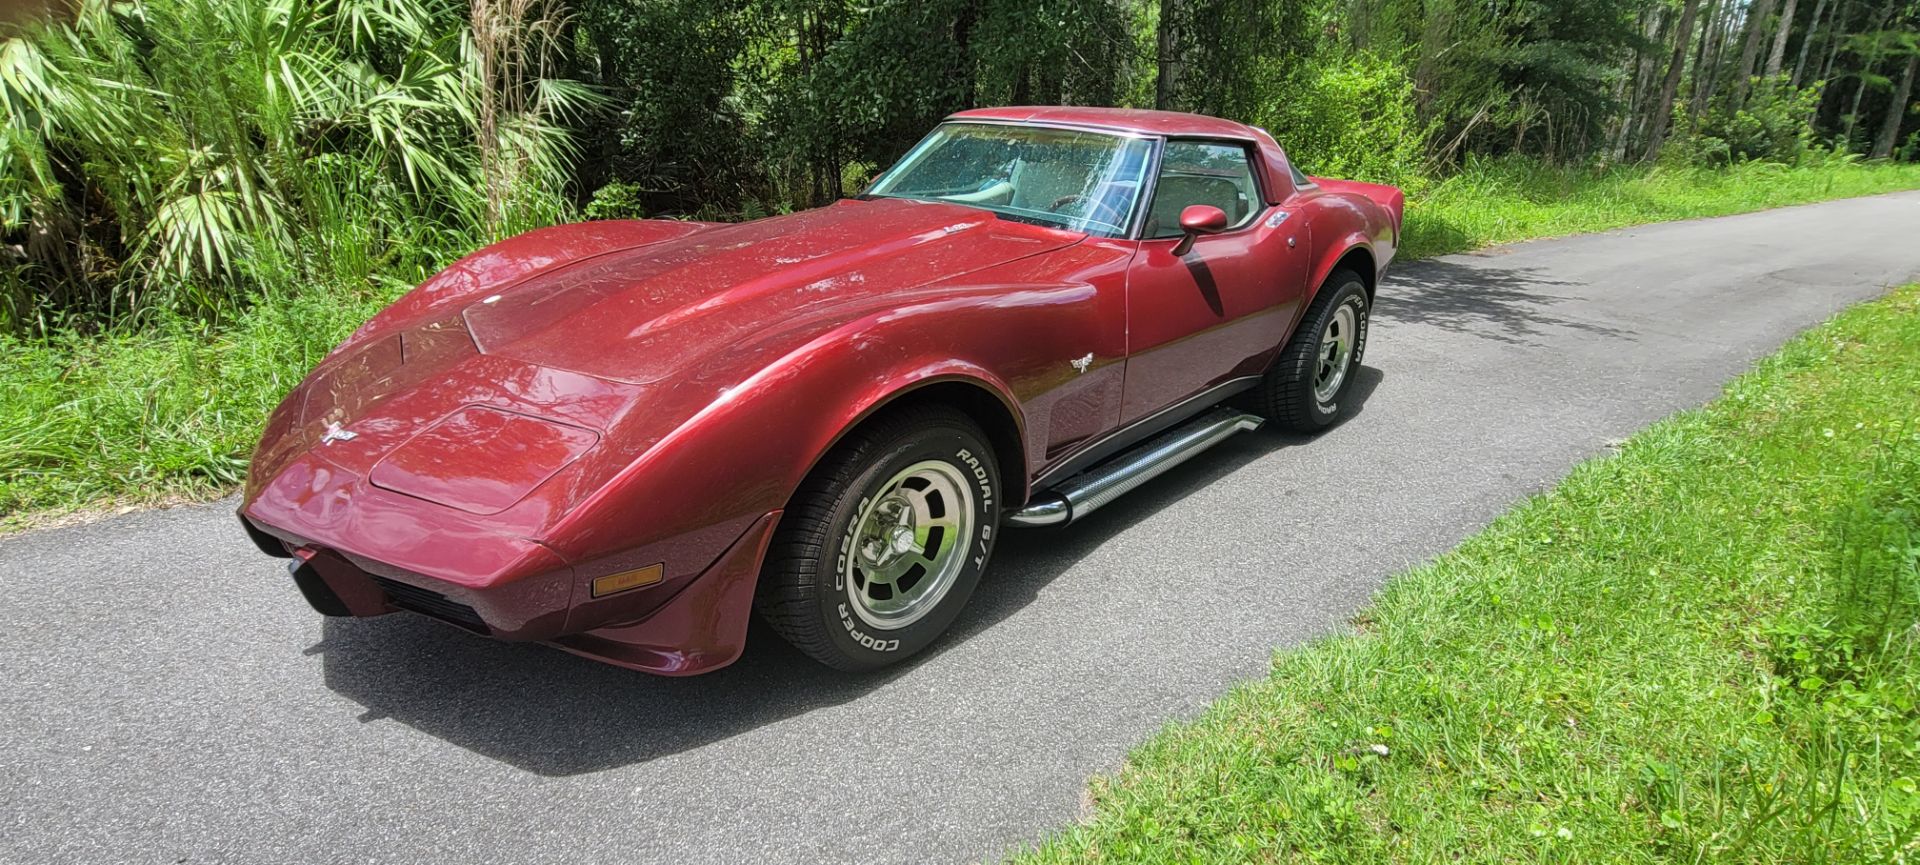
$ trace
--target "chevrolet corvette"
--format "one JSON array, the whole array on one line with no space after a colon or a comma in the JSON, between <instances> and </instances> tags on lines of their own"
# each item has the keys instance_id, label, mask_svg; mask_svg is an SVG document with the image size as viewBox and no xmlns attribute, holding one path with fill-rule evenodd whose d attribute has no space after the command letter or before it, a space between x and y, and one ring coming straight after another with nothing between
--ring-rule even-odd
<instances>
[{"instance_id":1,"label":"chevrolet corvette","mask_svg":"<svg viewBox=\"0 0 1920 865\"><path fill-rule=\"evenodd\" d=\"M402 296L335 348L272 412L253 460L239 517L262 552L287 559L294 584L321 615L376 616L407 610L497 639L535 641L632 669L676 676L715 670L740 657L752 614L814 659L850 672L886 666L926 649L960 616L1007 529L1068 525L1231 436L1264 424L1311 434L1342 418L1365 349L1374 294L1401 238L1404 198L1392 187L1306 176L1264 130L1207 116L1135 110L1043 107L971 110L948 117L859 195L817 209L734 224L663 220L602 221L540 229L479 250Z\"/></svg>"}]
</instances>

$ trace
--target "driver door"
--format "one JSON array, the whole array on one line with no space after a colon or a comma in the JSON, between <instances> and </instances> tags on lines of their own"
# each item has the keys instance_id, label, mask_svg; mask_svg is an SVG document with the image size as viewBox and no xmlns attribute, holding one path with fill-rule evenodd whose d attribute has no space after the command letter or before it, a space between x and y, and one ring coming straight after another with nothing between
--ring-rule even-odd
<instances>
[{"instance_id":1,"label":"driver door","mask_svg":"<svg viewBox=\"0 0 1920 865\"><path fill-rule=\"evenodd\" d=\"M1307 272L1305 221L1265 204L1251 147L1237 141L1174 139L1166 144L1138 251L1130 266L1127 283L1130 356L1126 367L1121 423L1143 419L1235 378L1260 374L1276 353L1301 301ZM1217 206L1228 215L1228 228L1216 234L1196 236L1185 254L1175 254L1185 238L1178 223L1181 211L1192 204Z\"/></svg>"}]
</instances>

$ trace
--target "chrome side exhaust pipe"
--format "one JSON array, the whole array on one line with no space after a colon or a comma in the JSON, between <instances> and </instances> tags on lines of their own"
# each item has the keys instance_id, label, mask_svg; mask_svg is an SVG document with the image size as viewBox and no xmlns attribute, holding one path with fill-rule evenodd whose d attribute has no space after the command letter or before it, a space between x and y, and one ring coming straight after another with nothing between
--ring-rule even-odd
<instances>
[{"instance_id":1,"label":"chrome side exhaust pipe","mask_svg":"<svg viewBox=\"0 0 1920 865\"><path fill-rule=\"evenodd\" d=\"M1018 527L1062 526L1081 518L1238 433L1259 428L1264 422L1262 418L1222 406L1209 411L1110 460L1070 478L1053 489L1037 493L1026 507L1007 516L1006 524Z\"/></svg>"}]
</instances>

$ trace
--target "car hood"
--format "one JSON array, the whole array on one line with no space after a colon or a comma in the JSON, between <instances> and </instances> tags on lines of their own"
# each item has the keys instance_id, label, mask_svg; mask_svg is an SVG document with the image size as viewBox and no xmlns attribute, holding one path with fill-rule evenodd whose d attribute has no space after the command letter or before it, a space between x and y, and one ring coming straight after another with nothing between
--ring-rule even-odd
<instances>
[{"instance_id":1,"label":"car hood","mask_svg":"<svg viewBox=\"0 0 1920 865\"><path fill-rule=\"evenodd\" d=\"M911 289L1075 243L1085 235L997 219L993 215L962 206L893 199L847 201L825 208L702 231L681 239L609 255L543 273L467 306L461 314L479 352L636 385L653 382L775 328L806 320L843 319L852 311L897 301Z\"/></svg>"},{"instance_id":2,"label":"car hood","mask_svg":"<svg viewBox=\"0 0 1920 865\"><path fill-rule=\"evenodd\" d=\"M972 208L898 200L849 201L815 211L704 230L688 237L599 256L538 273L520 282L344 346L316 368L271 416L248 478L248 500L267 494L266 512L300 512L296 521L314 531L330 523L342 538L379 529L347 526L361 510L343 507L362 485L490 518L498 528L530 538L686 419L768 361L843 323L955 289L952 277L1071 245L1085 235L1001 220Z\"/></svg>"}]
</instances>

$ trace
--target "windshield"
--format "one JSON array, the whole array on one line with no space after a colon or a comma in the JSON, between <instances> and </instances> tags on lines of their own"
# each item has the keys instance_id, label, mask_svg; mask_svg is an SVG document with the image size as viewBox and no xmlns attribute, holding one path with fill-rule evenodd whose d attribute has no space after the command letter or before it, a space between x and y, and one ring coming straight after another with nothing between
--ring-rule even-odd
<instances>
[{"instance_id":1,"label":"windshield","mask_svg":"<svg viewBox=\"0 0 1920 865\"><path fill-rule=\"evenodd\" d=\"M870 187L867 195L953 202L981 208L1012 218L1107 236L1124 236L1132 218L1151 147L1149 140L1095 132L1007 124L943 123Z\"/></svg>"}]
</instances>

